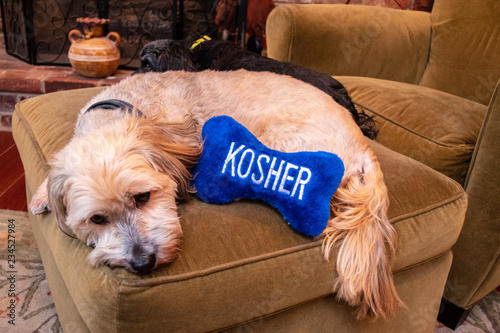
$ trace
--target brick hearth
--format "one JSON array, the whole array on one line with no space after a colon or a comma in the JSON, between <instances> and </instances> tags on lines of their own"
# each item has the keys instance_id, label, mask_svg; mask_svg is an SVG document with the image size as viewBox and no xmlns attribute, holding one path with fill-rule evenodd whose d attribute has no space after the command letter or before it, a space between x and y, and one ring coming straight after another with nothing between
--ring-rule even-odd
<instances>
[{"instance_id":1,"label":"brick hearth","mask_svg":"<svg viewBox=\"0 0 500 333\"><path fill-rule=\"evenodd\" d=\"M133 71L127 70L119 70L112 76L105 78L97 79L84 77L76 73L71 67L55 66L36 66L30 65L14 57L9 55L5 52L3 35L0 33L0 109L1 123L0 130L10 130L11 116L16 103L24 99L42 94L56 91L90 87L113 85L129 75Z\"/></svg>"}]
</instances>

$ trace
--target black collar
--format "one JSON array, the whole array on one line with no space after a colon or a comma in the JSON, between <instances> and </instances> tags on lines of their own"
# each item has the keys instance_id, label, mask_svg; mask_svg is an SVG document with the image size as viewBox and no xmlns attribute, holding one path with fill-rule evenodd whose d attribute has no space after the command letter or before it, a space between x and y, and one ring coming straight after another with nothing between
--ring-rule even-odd
<instances>
[{"instance_id":1,"label":"black collar","mask_svg":"<svg viewBox=\"0 0 500 333\"><path fill-rule=\"evenodd\" d=\"M124 109L130 113L134 112L134 106L127 102L120 100L114 99L110 99L108 100L100 101L93 104L84 112L87 112L96 109L104 109L109 110ZM140 110L136 109L137 115L139 117L143 117L144 115L143 114Z\"/></svg>"}]
</instances>

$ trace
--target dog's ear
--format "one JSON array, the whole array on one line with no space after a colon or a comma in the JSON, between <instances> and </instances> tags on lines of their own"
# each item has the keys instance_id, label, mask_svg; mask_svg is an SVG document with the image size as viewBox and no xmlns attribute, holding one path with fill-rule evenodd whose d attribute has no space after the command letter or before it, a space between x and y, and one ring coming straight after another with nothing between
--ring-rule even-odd
<instances>
[{"instance_id":1,"label":"dog's ear","mask_svg":"<svg viewBox=\"0 0 500 333\"><path fill-rule=\"evenodd\" d=\"M58 170L51 169L48 179L48 200L50 209L55 215L58 224L61 229L66 223L67 212L66 209L66 185L68 176L65 173Z\"/></svg>"},{"instance_id":2,"label":"dog's ear","mask_svg":"<svg viewBox=\"0 0 500 333\"><path fill-rule=\"evenodd\" d=\"M157 54L157 72L162 72L174 70L178 70L189 71L191 72L196 70L196 66L193 62L191 55L190 45L187 41L181 40L183 41L172 41L159 52Z\"/></svg>"},{"instance_id":3,"label":"dog's ear","mask_svg":"<svg viewBox=\"0 0 500 333\"><path fill-rule=\"evenodd\" d=\"M202 151L202 145L197 134L196 121L189 119L183 122L175 123L169 123L161 120L159 115L146 118L139 118L131 119L132 123L137 122L129 127L131 131L136 131L137 145L133 148L135 153L141 154L151 165L154 169L171 177L177 184L177 198L182 199L187 197L192 191L190 183L191 179L191 172L198 161Z\"/></svg>"},{"instance_id":4,"label":"dog's ear","mask_svg":"<svg viewBox=\"0 0 500 333\"><path fill-rule=\"evenodd\" d=\"M36 215L51 211L55 214L56 220L60 230L68 236L73 237L67 230L66 223L66 204L65 189L64 189L67 177L61 173L56 172L49 175L43 182L38 189L36 193L32 198L29 204L29 208L32 213Z\"/></svg>"}]
</instances>

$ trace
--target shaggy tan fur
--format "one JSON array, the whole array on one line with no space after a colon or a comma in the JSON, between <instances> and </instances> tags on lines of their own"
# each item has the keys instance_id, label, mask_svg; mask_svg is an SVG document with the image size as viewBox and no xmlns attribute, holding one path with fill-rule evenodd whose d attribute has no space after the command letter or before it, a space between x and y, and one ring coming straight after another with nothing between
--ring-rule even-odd
<instances>
[{"instance_id":1,"label":"shaggy tan fur","mask_svg":"<svg viewBox=\"0 0 500 333\"><path fill-rule=\"evenodd\" d=\"M332 248L338 245L337 272L334 288L338 298L357 308L359 318L392 316L401 302L395 290L391 270L395 252L396 234L387 218L388 198L383 176L376 158L349 113L323 92L298 80L270 73L257 73L242 70L231 72L172 72L136 75L108 88L94 98L83 108L76 125L74 138L61 151L53 156L48 181L42 185L30 204L33 213L41 213L47 205L55 213L59 224L95 249L89 255L90 263L124 267L132 271L152 269L175 259L182 232L177 215L176 200L185 198L189 192L190 170L201 154L201 128L206 120L216 115L229 115L249 129L258 139L270 148L288 152L321 150L335 153L343 160L346 171L340 187L332 199L333 217L324 232L324 256L327 260ZM84 112L91 104L108 99L120 99L133 105L146 116L138 117L123 112L100 109Z\"/></svg>"}]
</instances>

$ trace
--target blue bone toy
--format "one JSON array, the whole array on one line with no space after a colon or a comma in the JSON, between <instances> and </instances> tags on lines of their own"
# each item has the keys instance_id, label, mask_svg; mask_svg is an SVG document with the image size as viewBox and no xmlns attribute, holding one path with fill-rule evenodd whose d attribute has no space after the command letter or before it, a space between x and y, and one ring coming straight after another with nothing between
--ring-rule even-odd
<instances>
[{"instance_id":1,"label":"blue bone toy","mask_svg":"<svg viewBox=\"0 0 500 333\"><path fill-rule=\"evenodd\" d=\"M227 115L208 119L202 130L204 145L202 156L195 170L193 183L200 198L206 202L220 204L232 202L240 198L257 199L267 202L277 209L294 229L308 236L318 236L326 227L330 214L330 201L340 183L344 173L343 161L335 154L324 152L308 152L286 153L270 149L263 144L243 126Z\"/></svg>"}]
</instances>

